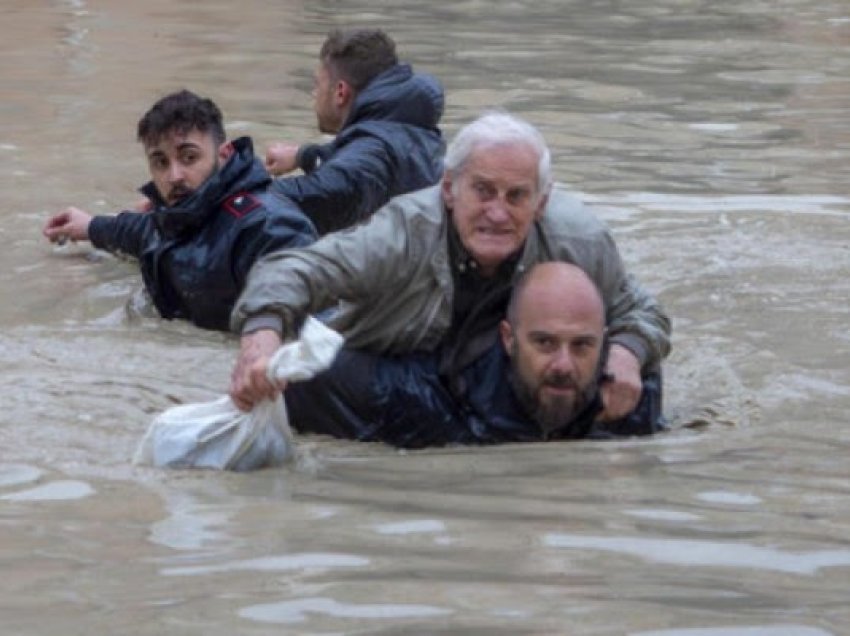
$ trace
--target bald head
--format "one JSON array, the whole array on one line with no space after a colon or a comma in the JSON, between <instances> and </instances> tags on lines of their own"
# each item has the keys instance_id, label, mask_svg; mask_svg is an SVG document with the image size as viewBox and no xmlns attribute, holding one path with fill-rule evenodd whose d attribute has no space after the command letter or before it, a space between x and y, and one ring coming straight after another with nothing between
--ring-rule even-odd
<instances>
[{"instance_id":1,"label":"bald head","mask_svg":"<svg viewBox=\"0 0 850 636\"><path fill-rule=\"evenodd\" d=\"M511 362L510 382L515 395L527 412L546 432L564 429L590 404L596 390L604 340L605 319L603 301L595 286L582 269L560 261L537 265L527 273L515 287L510 301L507 319L499 325L502 342Z\"/></svg>"},{"instance_id":2,"label":"bald head","mask_svg":"<svg viewBox=\"0 0 850 636\"><path fill-rule=\"evenodd\" d=\"M600 332L604 329L604 306L600 295L594 283L582 269L569 263L555 261L536 265L525 274L515 286L508 307L507 320L515 330L523 320L523 316L534 314L537 318L561 316L570 316L588 320L588 323L597 325Z\"/></svg>"}]
</instances>

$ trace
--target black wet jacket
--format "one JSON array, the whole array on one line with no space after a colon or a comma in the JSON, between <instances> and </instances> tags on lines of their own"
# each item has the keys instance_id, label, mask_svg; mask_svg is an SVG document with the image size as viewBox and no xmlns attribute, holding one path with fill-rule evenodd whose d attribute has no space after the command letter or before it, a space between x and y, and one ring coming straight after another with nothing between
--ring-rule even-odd
<instances>
[{"instance_id":1,"label":"black wet jacket","mask_svg":"<svg viewBox=\"0 0 850 636\"><path fill-rule=\"evenodd\" d=\"M473 445L583 438L608 438L656 433L665 427L661 409L661 379L659 373L649 373L643 380L643 391L638 407L622 420L607 424L594 423L594 418L602 406L598 395L570 422L547 433L527 414L515 396L509 382L510 362L498 340L479 358L463 370L461 380L450 384L465 386L461 395L448 389L448 383L439 371L439 355L432 353L392 357L384 357L343 349L330 369L307 382L290 383L284 392L291 424L300 432L310 432L363 441L377 441L405 448L418 448L451 444Z\"/></svg>"},{"instance_id":2,"label":"black wet jacket","mask_svg":"<svg viewBox=\"0 0 850 636\"><path fill-rule=\"evenodd\" d=\"M398 64L377 76L356 96L347 120L334 140L327 144L302 146L298 154L298 163L305 175L274 179L274 189L292 199L312 220L321 234L347 227L363 220L395 196L433 185L442 175L442 159L445 147L438 125L444 109L443 90L437 80L426 74L414 73L408 64Z\"/></svg>"},{"instance_id":3,"label":"black wet jacket","mask_svg":"<svg viewBox=\"0 0 850 636\"><path fill-rule=\"evenodd\" d=\"M124 212L114 216L95 216L89 227L89 238L95 247L115 253L127 254L138 259L145 286L160 314L167 319L186 319L205 329L228 330L230 313L254 262L263 254L285 248L307 245L315 240L316 232L310 221L292 202L267 188L271 179L260 161L254 157L251 139L243 136L233 142L235 152L221 168L194 193L174 207L166 207L152 182L140 189L156 205L150 213Z\"/></svg>"}]
</instances>

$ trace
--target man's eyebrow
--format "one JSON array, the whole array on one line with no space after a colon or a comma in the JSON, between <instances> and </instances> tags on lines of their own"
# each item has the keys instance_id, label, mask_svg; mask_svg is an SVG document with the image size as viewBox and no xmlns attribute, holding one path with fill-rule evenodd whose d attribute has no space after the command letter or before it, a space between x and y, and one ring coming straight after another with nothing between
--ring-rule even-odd
<instances>
[{"instance_id":1,"label":"man's eyebrow","mask_svg":"<svg viewBox=\"0 0 850 636\"><path fill-rule=\"evenodd\" d=\"M601 339L597 334L591 333L586 333L584 334L580 334L574 337L573 340L579 342L587 342L595 344Z\"/></svg>"},{"instance_id":2,"label":"man's eyebrow","mask_svg":"<svg viewBox=\"0 0 850 636\"><path fill-rule=\"evenodd\" d=\"M181 143L177 146L177 151L182 151L188 149L201 149L201 145L190 141L185 142ZM159 148L156 148L148 152L148 157L161 156L168 154L163 150Z\"/></svg>"}]
</instances>

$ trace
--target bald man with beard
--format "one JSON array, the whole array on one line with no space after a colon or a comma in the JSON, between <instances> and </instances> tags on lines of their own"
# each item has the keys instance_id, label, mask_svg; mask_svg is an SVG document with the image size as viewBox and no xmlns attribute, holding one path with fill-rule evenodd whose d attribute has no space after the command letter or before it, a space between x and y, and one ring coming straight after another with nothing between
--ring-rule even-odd
<instances>
[{"instance_id":1,"label":"bald man with beard","mask_svg":"<svg viewBox=\"0 0 850 636\"><path fill-rule=\"evenodd\" d=\"M327 434L341 438L382 442L400 447L413 448L451 444L488 444L653 434L663 428L660 372L647 373L636 409L614 423L597 421L602 406L599 394L600 384L611 380L603 372L607 350L604 308L600 294L586 273L575 265L562 262L538 263L515 285L506 316L486 353L452 377L440 373L439 352L392 357L384 357L345 349L329 371L308 382L288 385L284 393L292 424L298 431Z\"/></svg>"},{"instance_id":2,"label":"bald man with beard","mask_svg":"<svg viewBox=\"0 0 850 636\"><path fill-rule=\"evenodd\" d=\"M501 343L511 363L508 378L515 397L526 414L540 426L542 436L546 438L567 426L573 427L593 402L597 391L605 337L604 310L601 298L594 285L582 270L572 265L552 262L537 266L516 288L505 320L499 324Z\"/></svg>"}]
</instances>

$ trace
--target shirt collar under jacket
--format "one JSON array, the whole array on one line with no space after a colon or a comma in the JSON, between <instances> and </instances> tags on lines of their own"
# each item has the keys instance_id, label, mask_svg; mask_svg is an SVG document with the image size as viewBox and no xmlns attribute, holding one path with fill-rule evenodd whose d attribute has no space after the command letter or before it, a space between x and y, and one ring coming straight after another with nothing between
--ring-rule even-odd
<instances>
[{"instance_id":1,"label":"shirt collar under jacket","mask_svg":"<svg viewBox=\"0 0 850 636\"><path fill-rule=\"evenodd\" d=\"M502 263L498 267L494 276L485 278L479 274L480 266L464 246L453 223L449 221L448 228L448 245L449 257L453 276L456 280L460 277L480 279L509 281L513 276L524 249L524 245Z\"/></svg>"}]
</instances>

